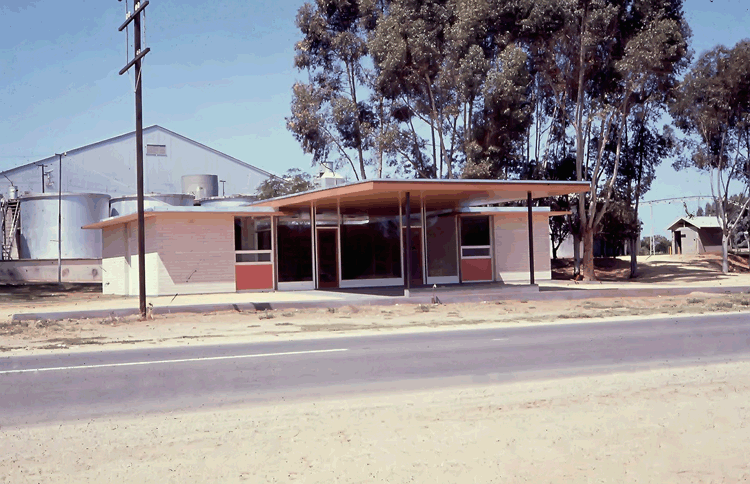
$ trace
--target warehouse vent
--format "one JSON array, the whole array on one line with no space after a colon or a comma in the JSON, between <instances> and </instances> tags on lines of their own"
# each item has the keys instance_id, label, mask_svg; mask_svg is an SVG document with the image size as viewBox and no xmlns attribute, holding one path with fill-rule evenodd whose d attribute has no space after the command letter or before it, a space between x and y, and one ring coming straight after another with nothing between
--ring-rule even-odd
<instances>
[{"instance_id":1,"label":"warehouse vent","mask_svg":"<svg viewBox=\"0 0 750 484\"><path fill-rule=\"evenodd\" d=\"M147 144L146 149L146 154L148 155L163 156L167 156L166 145L159 145Z\"/></svg>"}]
</instances>

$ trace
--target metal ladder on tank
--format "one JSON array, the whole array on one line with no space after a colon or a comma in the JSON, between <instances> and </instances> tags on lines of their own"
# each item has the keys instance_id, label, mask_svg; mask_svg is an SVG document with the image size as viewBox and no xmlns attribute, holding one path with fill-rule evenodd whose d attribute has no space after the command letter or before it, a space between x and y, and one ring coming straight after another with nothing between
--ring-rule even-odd
<instances>
[{"instance_id":1,"label":"metal ladder on tank","mask_svg":"<svg viewBox=\"0 0 750 484\"><path fill-rule=\"evenodd\" d=\"M12 253L17 237L18 226L20 217L19 204L19 200L14 200L0 199L0 214L2 217L2 245L1 260L8 260L12 259ZM10 221L8 215L10 212Z\"/></svg>"}]
</instances>

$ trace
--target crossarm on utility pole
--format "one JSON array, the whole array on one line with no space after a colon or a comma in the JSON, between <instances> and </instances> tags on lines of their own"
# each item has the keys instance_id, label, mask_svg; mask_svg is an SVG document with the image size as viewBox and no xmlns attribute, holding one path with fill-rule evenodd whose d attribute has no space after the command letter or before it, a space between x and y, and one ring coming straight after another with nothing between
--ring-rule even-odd
<instances>
[{"instance_id":1,"label":"crossarm on utility pole","mask_svg":"<svg viewBox=\"0 0 750 484\"><path fill-rule=\"evenodd\" d=\"M138 17L138 24L140 21L139 13L149 4L148 0L140 4L136 4L136 7L134 11L118 29L119 32L125 29L131 21Z\"/></svg>"}]
</instances>

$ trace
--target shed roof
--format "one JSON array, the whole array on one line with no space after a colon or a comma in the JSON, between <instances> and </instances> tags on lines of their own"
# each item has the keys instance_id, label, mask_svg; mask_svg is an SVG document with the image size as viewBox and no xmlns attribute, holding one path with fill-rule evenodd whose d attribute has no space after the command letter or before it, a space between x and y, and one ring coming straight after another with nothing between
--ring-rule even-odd
<instances>
[{"instance_id":1,"label":"shed roof","mask_svg":"<svg viewBox=\"0 0 750 484\"><path fill-rule=\"evenodd\" d=\"M710 228L721 229L721 224L716 216L698 216L688 217L686 216L677 218L666 230L673 231L678 228L688 225L698 229L706 229Z\"/></svg>"}]
</instances>

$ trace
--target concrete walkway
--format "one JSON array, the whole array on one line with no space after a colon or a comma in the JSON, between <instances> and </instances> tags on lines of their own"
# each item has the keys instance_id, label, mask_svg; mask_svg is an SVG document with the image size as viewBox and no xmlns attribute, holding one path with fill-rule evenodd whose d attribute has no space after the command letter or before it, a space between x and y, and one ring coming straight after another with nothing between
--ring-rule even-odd
<instances>
[{"instance_id":1,"label":"concrete walkway","mask_svg":"<svg viewBox=\"0 0 750 484\"><path fill-rule=\"evenodd\" d=\"M710 284L660 283L576 283L572 281L544 281L535 286L488 283L446 286L435 289L425 287L412 289L409 297L405 297L401 287L306 291L237 293L151 297L147 299L154 314L190 312L241 311L257 311L281 309L328 308L352 306L408 304L431 304L435 295L443 303L520 299L527 300L565 300L604 297L645 297L683 295L695 292L724 293L735 293L746 292L750 289L744 279L715 281ZM11 307L0 314L13 321L38 320L56 320L72 318L103 318L111 316L121 317L138 314L138 298L128 298L93 300L20 311Z\"/></svg>"}]
</instances>

